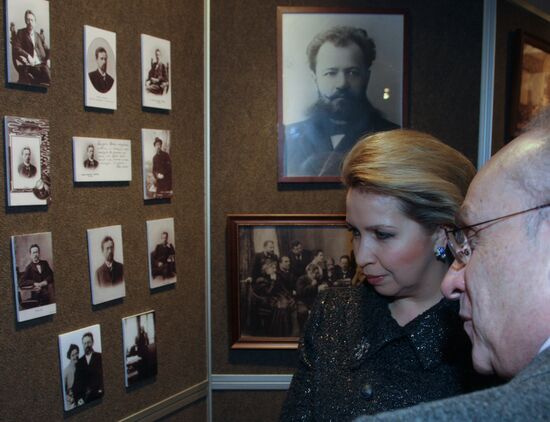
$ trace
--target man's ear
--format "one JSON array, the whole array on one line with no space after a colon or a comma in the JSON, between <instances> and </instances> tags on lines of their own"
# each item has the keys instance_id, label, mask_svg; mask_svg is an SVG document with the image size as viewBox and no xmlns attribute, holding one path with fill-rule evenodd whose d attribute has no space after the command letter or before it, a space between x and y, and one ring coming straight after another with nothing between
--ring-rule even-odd
<instances>
[{"instance_id":1,"label":"man's ear","mask_svg":"<svg viewBox=\"0 0 550 422\"><path fill-rule=\"evenodd\" d=\"M365 84L368 88L368 84L370 79L371 74L371 70L369 68L366 72L365 77Z\"/></svg>"},{"instance_id":2,"label":"man's ear","mask_svg":"<svg viewBox=\"0 0 550 422\"><path fill-rule=\"evenodd\" d=\"M317 84L317 77L315 72L311 70L310 71L310 77L311 77L313 82L316 84Z\"/></svg>"}]
</instances>

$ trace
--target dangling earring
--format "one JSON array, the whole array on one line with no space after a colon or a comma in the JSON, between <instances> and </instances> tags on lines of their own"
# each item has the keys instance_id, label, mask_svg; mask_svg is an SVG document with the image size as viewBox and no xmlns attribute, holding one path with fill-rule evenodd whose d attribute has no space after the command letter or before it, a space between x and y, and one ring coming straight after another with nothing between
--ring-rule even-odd
<instances>
[{"instance_id":1,"label":"dangling earring","mask_svg":"<svg viewBox=\"0 0 550 422\"><path fill-rule=\"evenodd\" d=\"M446 254L446 250L444 247L440 246L439 246L435 248L434 252L436 259L441 261L445 262L447 256Z\"/></svg>"}]
</instances>

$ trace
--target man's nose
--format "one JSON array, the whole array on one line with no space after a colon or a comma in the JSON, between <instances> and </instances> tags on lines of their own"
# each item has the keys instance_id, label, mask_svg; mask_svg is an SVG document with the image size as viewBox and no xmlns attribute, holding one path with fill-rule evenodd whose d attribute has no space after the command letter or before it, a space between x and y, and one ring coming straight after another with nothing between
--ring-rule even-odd
<instances>
[{"instance_id":1,"label":"man's nose","mask_svg":"<svg viewBox=\"0 0 550 422\"><path fill-rule=\"evenodd\" d=\"M336 78L336 87L339 89L344 89L348 87L349 85L349 83L347 75L343 71L339 71Z\"/></svg>"},{"instance_id":2,"label":"man's nose","mask_svg":"<svg viewBox=\"0 0 550 422\"><path fill-rule=\"evenodd\" d=\"M451 266L448 270L444 278L441 286L441 290L444 296L451 300L455 300L459 299L461 294L465 291L465 285L464 276L465 266L459 263L455 260Z\"/></svg>"}]
</instances>

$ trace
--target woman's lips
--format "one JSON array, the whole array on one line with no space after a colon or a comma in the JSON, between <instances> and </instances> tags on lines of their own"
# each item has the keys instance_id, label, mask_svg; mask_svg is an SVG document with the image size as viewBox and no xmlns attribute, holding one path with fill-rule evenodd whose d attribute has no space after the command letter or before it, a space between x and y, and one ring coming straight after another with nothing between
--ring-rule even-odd
<instances>
[{"instance_id":1,"label":"woman's lips","mask_svg":"<svg viewBox=\"0 0 550 422\"><path fill-rule=\"evenodd\" d=\"M375 286L376 285L378 285L382 283L385 277L385 275L367 275L366 278L368 283Z\"/></svg>"}]
</instances>

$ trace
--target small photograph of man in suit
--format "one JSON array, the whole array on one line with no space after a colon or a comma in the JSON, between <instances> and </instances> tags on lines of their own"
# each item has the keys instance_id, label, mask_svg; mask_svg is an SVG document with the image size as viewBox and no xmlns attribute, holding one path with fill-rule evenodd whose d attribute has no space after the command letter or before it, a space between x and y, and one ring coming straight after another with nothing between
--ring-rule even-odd
<instances>
[{"instance_id":1,"label":"small photograph of man in suit","mask_svg":"<svg viewBox=\"0 0 550 422\"><path fill-rule=\"evenodd\" d=\"M14 254L14 279L17 292L17 308L19 321L55 313L56 307L55 302L53 261L51 232L12 236L12 247Z\"/></svg>"},{"instance_id":2,"label":"small photograph of man in suit","mask_svg":"<svg viewBox=\"0 0 550 422\"><path fill-rule=\"evenodd\" d=\"M141 34L141 61L142 83L142 106L170 110L171 104L170 47L171 43L167 40L151 36L145 34Z\"/></svg>"},{"instance_id":3,"label":"small photograph of man in suit","mask_svg":"<svg viewBox=\"0 0 550 422\"><path fill-rule=\"evenodd\" d=\"M123 318L123 335L125 359L125 382L126 388L143 380L154 377L157 373L157 356L156 343L155 320L155 315L154 310L140 314Z\"/></svg>"},{"instance_id":4,"label":"small photograph of man in suit","mask_svg":"<svg viewBox=\"0 0 550 422\"><path fill-rule=\"evenodd\" d=\"M174 218L164 218L166 219L152 220L147 221L147 233L149 257L150 279L150 289L155 288L176 282L176 256L174 234Z\"/></svg>"},{"instance_id":5,"label":"small photograph of man in suit","mask_svg":"<svg viewBox=\"0 0 550 422\"><path fill-rule=\"evenodd\" d=\"M144 199L154 199L171 198L173 194L172 159L170 153L170 130L142 129L143 170L144 182Z\"/></svg>"},{"instance_id":6,"label":"small photograph of man in suit","mask_svg":"<svg viewBox=\"0 0 550 422\"><path fill-rule=\"evenodd\" d=\"M167 65L161 61L162 57L161 51L158 47L155 51L155 56L151 60L151 66L145 84L147 90L151 93L157 95L161 95L165 93L168 89L169 84L168 75Z\"/></svg>"},{"instance_id":7,"label":"small photograph of man in suit","mask_svg":"<svg viewBox=\"0 0 550 422\"><path fill-rule=\"evenodd\" d=\"M28 178L34 178L37 173L37 168L31 162L31 157L32 155L30 146L24 146L21 151L21 162L18 167L18 174L23 177Z\"/></svg>"},{"instance_id":8,"label":"small photograph of man in suit","mask_svg":"<svg viewBox=\"0 0 550 422\"><path fill-rule=\"evenodd\" d=\"M112 87L114 83L114 78L107 73L108 53L104 47L101 46L96 48L95 53L95 58L97 66L97 69L89 73L88 76L92 84L96 90L102 93L108 92Z\"/></svg>"},{"instance_id":9,"label":"small photograph of man in suit","mask_svg":"<svg viewBox=\"0 0 550 422\"><path fill-rule=\"evenodd\" d=\"M94 169L98 167L99 163L95 158L95 147L93 144L89 144L86 149L86 157L83 163L84 168L89 169Z\"/></svg>"},{"instance_id":10,"label":"small photograph of man in suit","mask_svg":"<svg viewBox=\"0 0 550 422\"><path fill-rule=\"evenodd\" d=\"M283 67L285 71L282 79L282 117L283 167L280 172L283 177L339 177L342 161L361 136L370 133L398 128L402 124L403 44L403 16L360 15L363 21L359 21L355 15L333 14L327 23L327 15L305 14L283 14ZM383 19L387 28L380 25L376 19ZM363 20L375 16L374 21Z\"/></svg>"},{"instance_id":11,"label":"small photograph of man in suit","mask_svg":"<svg viewBox=\"0 0 550 422\"><path fill-rule=\"evenodd\" d=\"M88 229L88 244L90 260L90 265L92 292L92 303L96 304L120 298L125 296L125 283L122 248L122 235L121 226L111 226L95 229Z\"/></svg>"},{"instance_id":12,"label":"small photograph of man in suit","mask_svg":"<svg viewBox=\"0 0 550 422\"><path fill-rule=\"evenodd\" d=\"M51 82L50 67L49 28L49 2L42 0L8 0L6 4L7 22L9 22L9 36L7 40L8 62L8 82L34 86L49 87Z\"/></svg>"},{"instance_id":13,"label":"small photograph of man in suit","mask_svg":"<svg viewBox=\"0 0 550 422\"><path fill-rule=\"evenodd\" d=\"M59 352L62 371L61 375L64 394L64 409L67 411L97 400L103 397L104 391L100 326L96 325L59 335Z\"/></svg>"}]
</instances>

